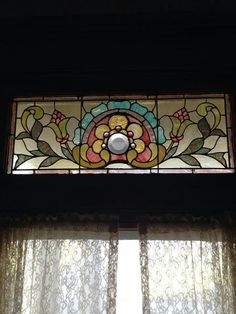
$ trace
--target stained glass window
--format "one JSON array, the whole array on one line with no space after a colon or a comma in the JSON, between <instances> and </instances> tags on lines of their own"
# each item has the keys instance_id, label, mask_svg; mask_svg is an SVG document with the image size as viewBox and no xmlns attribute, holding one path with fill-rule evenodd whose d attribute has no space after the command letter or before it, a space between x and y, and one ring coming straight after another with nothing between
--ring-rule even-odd
<instances>
[{"instance_id":1,"label":"stained glass window","mask_svg":"<svg viewBox=\"0 0 236 314\"><path fill-rule=\"evenodd\" d=\"M117 96L91 97L51 97L15 98L12 107L12 120L9 143L8 173L18 174L63 173L79 174L90 173L102 174L107 173L169 173L234 172L234 167L230 96L226 94L200 94L194 95Z\"/></svg>"}]
</instances>

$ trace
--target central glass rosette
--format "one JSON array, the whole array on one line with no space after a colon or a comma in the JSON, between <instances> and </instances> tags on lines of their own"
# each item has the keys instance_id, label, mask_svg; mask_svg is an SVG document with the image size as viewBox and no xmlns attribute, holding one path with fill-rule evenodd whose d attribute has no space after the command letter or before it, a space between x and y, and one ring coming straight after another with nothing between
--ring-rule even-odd
<instances>
[{"instance_id":1,"label":"central glass rosette","mask_svg":"<svg viewBox=\"0 0 236 314\"><path fill-rule=\"evenodd\" d=\"M124 101L120 102L108 102L108 110L104 109L105 103L99 106L103 113L92 112L96 115L96 119L90 121L91 116L88 114L84 117L80 127L75 132L74 143L78 145L72 150L73 158L80 163L83 167L90 168L100 168L108 166L112 163L127 164L132 167L141 168L150 168L155 166L163 160L166 154L166 150L162 143L164 143L165 139L162 127L158 126L158 122L153 112L149 111L137 103L132 104L131 109L129 102ZM130 107L122 108L126 105Z\"/></svg>"},{"instance_id":2,"label":"central glass rosette","mask_svg":"<svg viewBox=\"0 0 236 314\"><path fill-rule=\"evenodd\" d=\"M108 148L112 153L117 154L122 154L126 152L128 150L129 146L129 141L126 135L122 134L114 134L109 138L108 143Z\"/></svg>"}]
</instances>

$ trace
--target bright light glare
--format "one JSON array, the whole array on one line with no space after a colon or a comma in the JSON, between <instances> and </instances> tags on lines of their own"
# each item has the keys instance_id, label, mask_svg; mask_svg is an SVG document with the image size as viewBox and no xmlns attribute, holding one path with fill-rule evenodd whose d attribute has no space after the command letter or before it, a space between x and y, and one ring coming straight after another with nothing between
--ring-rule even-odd
<instances>
[{"instance_id":1,"label":"bright light glare","mask_svg":"<svg viewBox=\"0 0 236 314\"><path fill-rule=\"evenodd\" d=\"M142 314L142 305L141 282L141 276L139 258L139 240L120 240L119 243L118 264L117 285L117 307L116 314Z\"/></svg>"}]
</instances>

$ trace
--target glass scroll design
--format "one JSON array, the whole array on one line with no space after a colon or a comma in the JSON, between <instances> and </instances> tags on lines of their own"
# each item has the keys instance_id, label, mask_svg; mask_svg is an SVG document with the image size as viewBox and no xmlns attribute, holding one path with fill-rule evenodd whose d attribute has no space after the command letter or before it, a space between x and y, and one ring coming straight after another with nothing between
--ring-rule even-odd
<instances>
[{"instance_id":1,"label":"glass scroll design","mask_svg":"<svg viewBox=\"0 0 236 314\"><path fill-rule=\"evenodd\" d=\"M174 107L170 114L171 107L165 115L163 108L158 116L158 102L154 101L153 107L145 106L145 102L137 100L116 100L98 101L89 107L90 109L81 114L83 103L79 104L81 119L72 114L63 112L64 107L47 104L47 102L34 102L25 107L17 121L15 140L13 170L28 169L99 169L110 168L149 169L161 167L171 168L176 162L176 168L212 168L211 161L213 162L213 168L229 168L226 120L224 115L216 104L207 99L202 102L199 98L199 103L189 109L184 106L180 108ZM17 111L21 103L17 102ZM219 152L216 147L220 147Z\"/></svg>"}]
</instances>

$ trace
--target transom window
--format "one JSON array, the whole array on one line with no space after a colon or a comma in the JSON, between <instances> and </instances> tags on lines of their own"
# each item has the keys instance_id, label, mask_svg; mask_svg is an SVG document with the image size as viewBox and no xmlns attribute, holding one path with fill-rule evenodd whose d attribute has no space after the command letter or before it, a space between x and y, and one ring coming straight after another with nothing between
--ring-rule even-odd
<instances>
[{"instance_id":1,"label":"transom window","mask_svg":"<svg viewBox=\"0 0 236 314\"><path fill-rule=\"evenodd\" d=\"M119 96L79 97L47 97L15 98L12 107L12 119L9 144L8 165L8 173L17 174L39 174L44 173L81 174L146 173L150 174L167 173L206 173L234 172L232 128L232 120L230 98L229 94L204 94L190 95Z\"/></svg>"}]
</instances>

